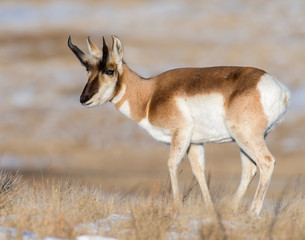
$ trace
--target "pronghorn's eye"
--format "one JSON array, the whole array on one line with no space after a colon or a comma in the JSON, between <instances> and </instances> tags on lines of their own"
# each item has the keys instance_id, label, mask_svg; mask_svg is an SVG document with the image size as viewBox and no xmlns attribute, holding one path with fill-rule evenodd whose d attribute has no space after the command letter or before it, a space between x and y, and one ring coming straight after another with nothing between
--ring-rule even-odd
<instances>
[{"instance_id":1,"label":"pronghorn's eye","mask_svg":"<svg viewBox=\"0 0 305 240\"><path fill-rule=\"evenodd\" d=\"M114 74L114 70L107 69L105 72L105 74L109 75L110 76Z\"/></svg>"}]
</instances>

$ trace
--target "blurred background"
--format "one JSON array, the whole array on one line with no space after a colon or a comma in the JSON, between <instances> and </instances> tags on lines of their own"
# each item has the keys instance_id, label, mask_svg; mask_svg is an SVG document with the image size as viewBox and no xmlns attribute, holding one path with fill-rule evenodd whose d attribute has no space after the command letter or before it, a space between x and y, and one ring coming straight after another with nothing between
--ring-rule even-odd
<instances>
[{"instance_id":1,"label":"blurred background","mask_svg":"<svg viewBox=\"0 0 305 240\"><path fill-rule=\"evenodd\" d=\"M79 96L87 80L86 72L67 46L67 39L70 34L74 43L87 52L86 37L91 36L93 41L100 46L104 35L110 46L111 35L115 34L121 39L125 50L125 59L129 66L144 77L148 77L169 69L184 66L202 67L206 66L227 65L252 66L261 68L274 75L291 89L293 99L286 118L268 137L267 141L271 151L277 160L271 187L275 192L281 190L289 180L304 175L305 171L305 121L305 0L266 0L246 1L241 0L189 1L159 1L121 0L117 1L53 0L1 0L0 6L0 170L21 171L25 177L40 178L45 176L60 177L69 177L98 185L107 190L127 192L151 189L154 182L168 179L167 165L168 147L157 142L135 124L120 113L110 104L91 109L83 108L79 102ZM235 188L239 181L241 168L238 147L234 144L215 145L210 143L206 147L207 172L212 183L223 182ZM188 185L192 178L188 161L183 161L180 170L181 183Z\"/></svg>"}]
</instances>

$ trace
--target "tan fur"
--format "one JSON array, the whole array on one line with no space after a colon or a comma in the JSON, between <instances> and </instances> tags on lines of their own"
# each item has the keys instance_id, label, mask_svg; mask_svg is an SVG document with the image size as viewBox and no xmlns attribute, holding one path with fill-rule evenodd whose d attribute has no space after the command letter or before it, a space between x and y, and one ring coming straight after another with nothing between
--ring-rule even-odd
<instances>
[{"instance_id":1,"label":"tan fur","mask_svg":"<svg viewBox=\"0 0 305 240\"><path fill-rule=\"evenodd\" d=\"M173 124L172 122L179 118L179 112L173 97L182 96L194 96L198 94L220 93L224 96L226 108L230 108L230 106L235 99L245 96L251 91L256 91L257 84L260 78L265 72L261 70L253 68L233 67L194 68L187 68L175 69L161 74L155 77L148 79L144 79L128 68L127 64L123 64L123 72L119 80L121 85L126 82L125 86L132 86L131 89L127 87L126 92L121 101L114 105L119 109L122 104L127 100L129 101L132 119L139 122L148 115L150 121L155 125L159 127L168 127ZM258 104L259 97L257 92L256 104ZM117 94L121 91L119 87Z\"/></svg>"},{"instance_id":2,"label":"tan fur","mask_svg":"<svg viewBox=\"0 0 305 240\"><path fill-rule=\"evenodd\" d=\"M119 109L126 100L128 100L130 107L130 115L133 120L139 122L146 117L148 109L148 105L151 99L154 89L154 82L142 78L133 71L128 68L126 64L123 64L123 74L119 78L119 86L117 90L117 95L121 90L122 86L125 85L126 87L126 92L122 98L119 102L115 104L115 107Z\"/></svg>"}]
</instances>

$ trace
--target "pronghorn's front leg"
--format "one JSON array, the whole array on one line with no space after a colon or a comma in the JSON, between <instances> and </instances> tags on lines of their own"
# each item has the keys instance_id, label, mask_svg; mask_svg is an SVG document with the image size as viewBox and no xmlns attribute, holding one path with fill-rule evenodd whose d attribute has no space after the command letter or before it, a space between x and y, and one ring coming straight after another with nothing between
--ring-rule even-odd
<instances>
[{"instance_id":1,"label":"pronghorn's front leg","mask_svg":"<svg viewBox=\"0 0 305 240\"><path fill-rule=\"evenodd\" d=\"M188 157L190 161L191 165L192 171L198 182L201 190L202 192L203 198L207 206L213 206L210 195L208 187L206 182L204 170L205 170L204 149L203 145L201 144L191 144L188 151Z\"/></svg>"},{"instance_id":2,"label":"pronghorn's front leg","mask_svg":"<svg viewBox=\"0 0 305 240\"><path fill-rule=\"evenodd\" d=\"M172 133L172 138L169 156L168 165L170 176L174 200L176 203L179 199L179 191L177 175L177 169L179 164L183 158L190 144L191 135L193 126L190 124L184 128L175 129Z\"/></svg>"},{"instance_id":3,"label":"pronghorn's front leg","mask_svg":"<svg viewBox=\"0 0 305 240\"><path fill-rule=\"evenodd\" d=\"M240 150L241 161L242 169L241 178L239 186L234 197L233 206L236 209L240 207L241 205L242 200L249 186L257 172L257 168L255 162L248 157L243 151L244 150Z\"/></svg>"}]
</instances>

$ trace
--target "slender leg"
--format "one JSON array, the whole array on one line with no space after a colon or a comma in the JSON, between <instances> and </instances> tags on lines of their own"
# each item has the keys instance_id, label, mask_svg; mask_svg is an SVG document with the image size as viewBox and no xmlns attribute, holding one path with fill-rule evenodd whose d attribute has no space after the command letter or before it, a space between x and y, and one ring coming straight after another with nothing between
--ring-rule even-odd
<instances>
[{"instance_id":1,"label":"slender leg","mask_svg":"<svg viewBox=\"0 0 305 240\"><path fill-rule=\"evenodd\" d=\"M250 157L254 161L260 172L259 182L257 188L250 211L254 215L259 215L262 207L263 202L272 174L274 168L275 160L269 151L265 143L264 138L265 133L268 126L268 120L266 116L262 105L259 100L260 99L260 95L259 91L255 90L250 94L241 94L237 96L230 102L230 106L227 112L227 126L235 140L244 153Z\"/></svg>"},{"instance_id":2,"label":"slender leg","mask_svg":"<svg viewBox=\"0 0 305 240\"><path fill-rule=\"evenodd\" d=\"M255 163L241 150L240 152L242 169L241 178L239 186L234 197L234 201L233 206L236 208L240 207L241 203L242 200L249 186L257 172L257 168Z\"/></svg>"},{"instance_id":3,"label":"slender leg","mask_svg":"<svg viewBox=\"0 0 305 240\"><path fill-rule=\"evenodd\" d=\"M263 202L269 185L274 168L275 162L275 160L267 148L264 142L262 143L261 144L261 149L262 151L257 154L257 164L260 170L260 176L258 185L250 211L253 215L259 215L261 211Z\"/></svg>"},{"instance_id":4,"label":"slender leg","mask_svg":"<svg viewBox=\"0 0 305 240\"><path fill-rule=\"evenodd\" d=\"M211 199L205 177L205 172L204 174L205 166L204 153L204 149L203 145L191 144L189 149L188 152L188 157L191 164L192 169L193 173L197 180L201 189L204 201L209 205L211 206L213 205Z\"/></svg>"},{"instance_id":5,"label":"slender leg","mask_svg":"<svg viewBox=\"0 0 305 240\"><path fill-rule=\"evenodd\" d=\"M179 192L177 176L177 168L179 164L183 158L190 144L191 132L191 126L187 127L189 128L183 129L178 129L173 132L172 136L172 140L171 144L169 157L168 164L170 176L172 189L173 193L174 201L177 202L179 198Z\"/></svg>"},{"instance_id":6,"label":"slender leg","mask_svg":"<svg viewBox=\"0 0 305 240\"><path fill-rule=\"evenodd\" d=\"M243 140L237 140L239 145L246 154L250 156L257 165L260 171L260 176L258 185L251 207L250 211L252 215L258 216L260 214L265 195L269 185L273 171L275 162L274 158L269 151L262 136L261 138L257 139L252 139L253 144L252 144L244 138L238 138Z\"/></svg>"}]
</instances>

